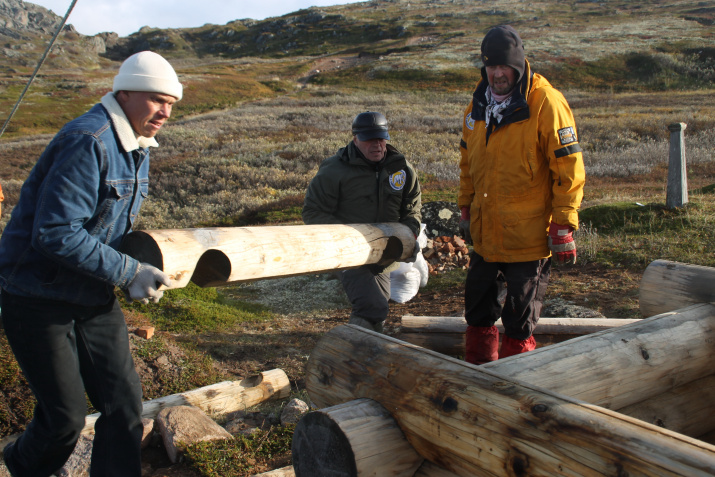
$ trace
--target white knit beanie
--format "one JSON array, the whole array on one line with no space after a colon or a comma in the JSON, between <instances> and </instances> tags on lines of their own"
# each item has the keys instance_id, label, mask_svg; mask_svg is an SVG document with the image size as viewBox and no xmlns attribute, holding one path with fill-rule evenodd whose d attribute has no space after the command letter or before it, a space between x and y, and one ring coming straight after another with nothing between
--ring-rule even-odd
<instances>
[{"instance_id":1,"label":"white knit beanie","mask_svg":"<svg viewBox=\"0 0 715 477\"><path fill-rule=\"evenodd\" d=\"M158 54L150 51L145 51L132 55L124 61L114 79L113 92L126 91L156 92L172 96L180 100L182 96L183 89L175 71L168 61Z\"/></svg>"}]
</instances>

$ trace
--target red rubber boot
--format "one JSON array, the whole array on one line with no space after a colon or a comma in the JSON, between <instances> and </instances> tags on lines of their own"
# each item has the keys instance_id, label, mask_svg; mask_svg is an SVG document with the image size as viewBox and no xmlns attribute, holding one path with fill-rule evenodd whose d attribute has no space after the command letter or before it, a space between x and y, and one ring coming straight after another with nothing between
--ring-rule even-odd
<instances>
[{"instance_id":1,"label":"red rubber boot","mask_svg":"<svg viewBox=\"0 0 715 477\"><path fill-rule=\"evenodd\" d=\"M474 364L478 365L497 360L498 359L499 337L499 332L496 326L484 327L468 326L465 336L465 361Z\"/></svg>"},{"instance_id":2,"label":"red rubber boot","mask_svg":"<svg viewBox=\"0 0 715 477\"><path fill-rule=\"evenodd\" d=\"M504 358L518 354L524 353L536 349L536 343L533 335L525 340L521 340L513 339L505 335L502 337L502 346L499 354L499 358Z\"/></svg>"}]
</instances>

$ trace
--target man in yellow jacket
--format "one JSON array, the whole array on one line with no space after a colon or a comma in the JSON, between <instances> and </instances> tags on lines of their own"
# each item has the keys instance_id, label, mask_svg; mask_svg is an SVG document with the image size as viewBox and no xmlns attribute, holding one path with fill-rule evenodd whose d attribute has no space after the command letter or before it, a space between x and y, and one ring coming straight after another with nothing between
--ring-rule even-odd
<instances>
[{"instance_id":1,"label":"man in yellow jacket","mask_svg":"<svg viewBox=\"0 0 715 477\"><path fill-rule=\"evenodd\" d=\"M464 114L461 148L459 206L462 213L462 226L471 236L473 247L465 287L465 316L467 323L465 360L476 365L535 349L533 332L538 320L550 275L552 251L557 262L576 263L576 248L572 234L578 227L578 211L582 199L585 174L574 118L565 98L542 76L533 72L525 58L522 40L514 28L501 25L489 30L481 43L482 77ZM500 352L498 331L494 324L501 315L505 331Z\"/></svg>"}]
</instances>

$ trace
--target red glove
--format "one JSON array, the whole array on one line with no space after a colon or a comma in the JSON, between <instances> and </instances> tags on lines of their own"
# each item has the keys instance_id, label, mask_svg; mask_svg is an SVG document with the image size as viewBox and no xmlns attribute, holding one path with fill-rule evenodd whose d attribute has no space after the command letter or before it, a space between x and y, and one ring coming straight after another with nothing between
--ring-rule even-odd
<instances>
[{"instance_id":1,"label":"red glove","mask_svg":"<svg viewBox=\"0 0 715 477\"><path fill-rule=\"evenodd\" d=\"M569 226L564 226L551 222L548 235L548 245L552 252L557 262L565 264L575 264L577 255L576 246L573 237L573 229Z\"/></svg>"},{"instance_id":2,"label":"red glove","mask_svg":"<svg viewBox=\"0 0 715 477\"><path fill-rule=\"evenodd\" d=\"M470 211L469 207L461 207L461 216L459 224L459 228L461 232L462 236L467 243L471 243L470 222Z\"/></svg>"}]
</instances>

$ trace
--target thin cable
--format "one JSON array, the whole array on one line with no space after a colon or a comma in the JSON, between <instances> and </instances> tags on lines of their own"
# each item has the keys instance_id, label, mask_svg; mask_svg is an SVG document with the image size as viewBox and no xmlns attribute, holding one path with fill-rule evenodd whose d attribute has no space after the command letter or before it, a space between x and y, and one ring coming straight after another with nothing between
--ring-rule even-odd
<instances>
[{"instance_id":1,"label":"thin cable","mask_svg":"<svg viewBox=\"0 0 715 477\"><path fill-rule=\"evenodd\" d=\"M2 136L24 97L29 88L47 57L59 34L62 30L77 1L78 0L73 0L63 19L40 61L36 67L31 77L25 87L7 119L6 119L0 132L0 138Z\"/></svg>"}]
</instances>

